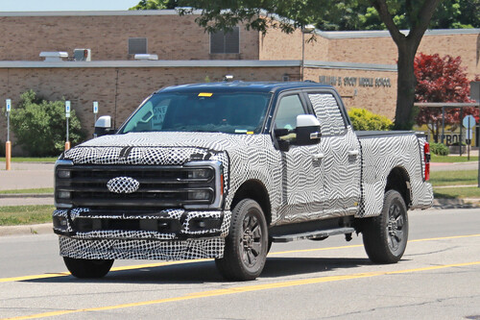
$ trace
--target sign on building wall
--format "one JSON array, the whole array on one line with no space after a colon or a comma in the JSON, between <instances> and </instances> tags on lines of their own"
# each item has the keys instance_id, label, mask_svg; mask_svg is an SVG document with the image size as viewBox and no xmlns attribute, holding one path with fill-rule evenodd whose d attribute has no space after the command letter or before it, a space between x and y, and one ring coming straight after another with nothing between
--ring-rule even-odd
<instances>
[{"instance_id":1,"label":"sign on building wall","mask_svg":"<svg viewBox=\"0 0 480 320\"><path fill-rule=\"evenodd\" d=\"M319 78L319 83L334 86L357 87L367 87L379 88L381 87L388 88L392 87L390 78L386 78L378 77L375 78L371 77L350 77L328 76L324 76L320 75Z\"/></svg>"}]
</instances>

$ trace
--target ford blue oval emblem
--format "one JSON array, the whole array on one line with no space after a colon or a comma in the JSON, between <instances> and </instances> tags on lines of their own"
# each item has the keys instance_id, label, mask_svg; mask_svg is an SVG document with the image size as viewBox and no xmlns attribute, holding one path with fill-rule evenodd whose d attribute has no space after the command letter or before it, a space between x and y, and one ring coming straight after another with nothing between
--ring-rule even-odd
<instances>
[{"instance_id":1,"label":"ford blue oval emblem","mask_svg":"<svg viewBox=\"0 0 480 320\"><path fill-rule=\"evenodd\" d=\"M127 194L135 192L139 189L140 184L137 180L130 177L117 177L108 181L106 186L110 192L123 194L121 193L123 193Z\"/></svg>"}]
</instances>

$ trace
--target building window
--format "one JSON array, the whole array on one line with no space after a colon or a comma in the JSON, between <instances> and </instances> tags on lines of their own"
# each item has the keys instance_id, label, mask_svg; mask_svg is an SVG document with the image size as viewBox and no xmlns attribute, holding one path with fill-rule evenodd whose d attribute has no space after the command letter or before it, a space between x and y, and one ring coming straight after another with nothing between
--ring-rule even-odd
<instances>
[{"instance_id":1,"label":"building window","mask_svg":"<svg viewBox=\"0 0 480 320\"><path fill-rule=\"evenodd\" d=\"M237 54L239 53L239 27L234 27L232 31L227 32L219 31L210 33L210 53L215 54L226 54L230 53Z\"/></svg>"},{"instance_id":2,"label":"building window","mask_svg":"<svg viewBox=\"0 0 480 320\"><path fill-rule=\"evenodd\" d=\"M135 54L146 54L147 52L147 38L129 38L128 41L128 54L134 55Z\"/></svg>"}]
</instances>

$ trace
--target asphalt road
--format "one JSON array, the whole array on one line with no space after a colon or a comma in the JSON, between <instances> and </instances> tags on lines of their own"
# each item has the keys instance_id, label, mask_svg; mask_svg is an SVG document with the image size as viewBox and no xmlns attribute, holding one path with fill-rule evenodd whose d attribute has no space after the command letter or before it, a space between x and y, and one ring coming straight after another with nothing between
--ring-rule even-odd
<instances>
[{"instance_id":1,"label":"asphalt road","mask_svg":"<svg viewBox=\"0 0 480 320\"><path fill-rule=\"evenodd\" d=\"M56 319L300 319L480 319L480 209L453 210L410 212L410 241L402 261L392 265L374 265L367 259L359 236L347 244L340 235L321 242L303 241L273 246L263 273L255 282L226 282L217 274L213 261L194 261L167 263L151 261L124 261L114 263L114 269L102 280L79 280L68 275L57 252L56 236L50 235L0 237L0 318L31 319L43 318Z\"/></svg>"}]
</instances>

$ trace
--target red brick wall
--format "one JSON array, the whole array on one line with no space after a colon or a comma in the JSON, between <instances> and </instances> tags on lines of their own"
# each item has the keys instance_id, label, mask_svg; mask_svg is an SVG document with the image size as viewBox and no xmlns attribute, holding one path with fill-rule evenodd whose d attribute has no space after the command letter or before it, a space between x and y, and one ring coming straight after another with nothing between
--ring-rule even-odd
<instances>
[{"instance_id":1,"label":"red brick wall","mask_svg":"<svg viewBox=\"0 0 480 320\"><path fill-rule=\"evenodd\" d=\"M148 53L157 54L160 60L180 60L239 59L258 59L258 32L240 30L240 55L210 55L210 48L209 35L194 22L195 16L159 15L62 16L33 16L13 17L0 15L0 28L3 36L0 45L0 60L44 60L38 56L43 51L66 51L73 58L73 50L77 48L90 48L92 53L92 60L124 60L131 59L128 54L128 39L135 37L147 37L148 46Z\"/></svg>"}]
</instances>

